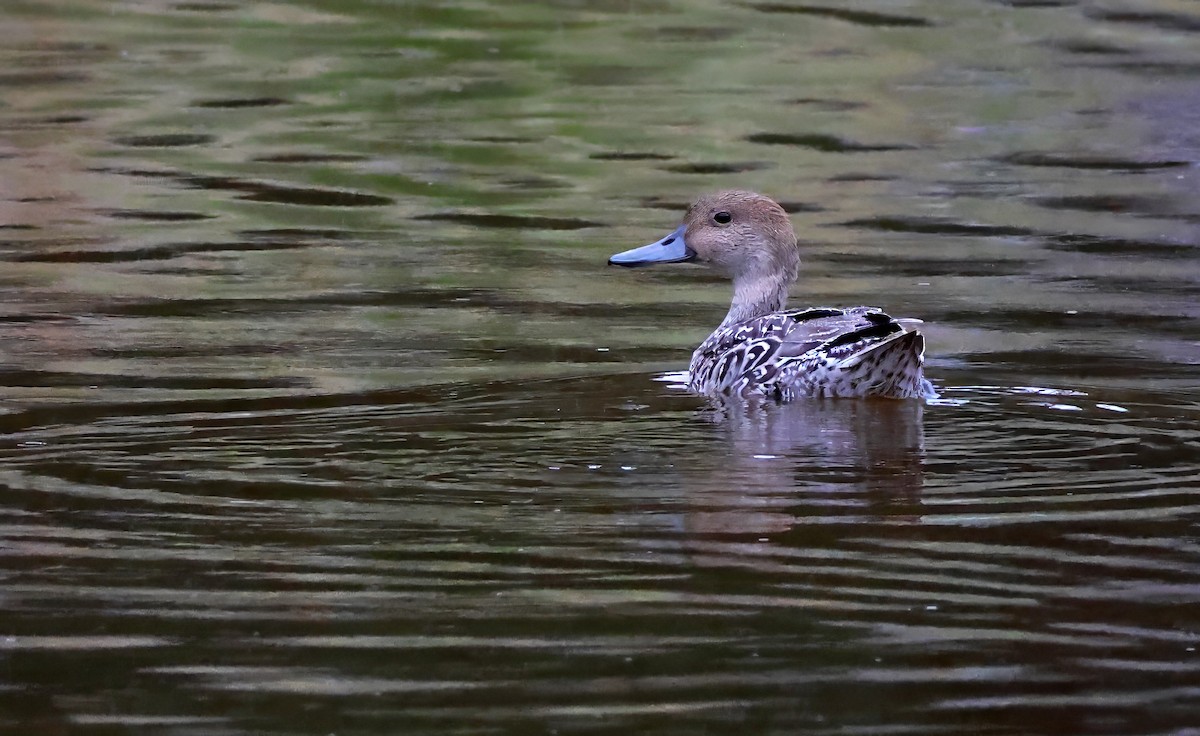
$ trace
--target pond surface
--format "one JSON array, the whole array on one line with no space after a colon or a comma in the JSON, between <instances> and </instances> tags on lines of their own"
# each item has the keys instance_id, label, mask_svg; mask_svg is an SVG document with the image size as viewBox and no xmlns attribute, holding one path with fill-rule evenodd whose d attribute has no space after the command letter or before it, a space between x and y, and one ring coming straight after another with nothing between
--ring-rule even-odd
<instances>
[{"instance_id":1,"label":"pond surface","mask_svg":"<svg viewBox=\"0 0 1200 736\"><path fill-rule=\"evenodd\" d=\"M702 0L119 2L5 2L0 163L0 729L22 734L987 733L1192 734L1200 724L1200 12L1195 2L910 1L815 4ZM935 402L811 401L788 405L713 407L676 386L691 350L724 315L730 287L699 268L607 269L607 256L667 233L695 195L733 186L770 192L794 214L806 261L792 305L875 305L926 321L928 373L943 395Z\"/></svg>"}]
</instances>

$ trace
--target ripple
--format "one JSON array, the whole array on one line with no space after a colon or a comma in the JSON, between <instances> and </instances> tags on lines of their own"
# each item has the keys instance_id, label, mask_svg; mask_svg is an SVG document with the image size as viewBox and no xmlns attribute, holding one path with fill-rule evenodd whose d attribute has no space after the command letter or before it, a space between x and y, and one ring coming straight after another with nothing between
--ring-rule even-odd
<instances>
[{"instance_id":1,"label":"ripple","mask_svg":"<svg viewBox=\"0 0 1200 736\"><path fill-rule=\"evenodd\" d=\"M1088 170L1137 171L1149 171L1161 169L1190 167L1192 162L1184 160L1135 160L1123 158L1092 155L1083 155L1047 152L1026 151L1014 153L998 158L1000 162L1023 166L1040 167L1058 167Z\"/></svg>"},{"instance_id":2,"label":"ripple","mask_svg":"<svg viewBox=\"0 0 1200 736\"><path fill-rule=\"evenodd\" d=\"M674 156L649 152L636 152L612 151L610 152L598 152L589 155L589 158L596 160L617 161L660 161L671 160Z\"/></svg>"},{"instance_id":3,"label":"ripple","mask_svg":"<svg viewBox=\"0 0 1200 736\"><path fill-rule=\"evenodd\" d=\"M94 172L113 173L140 178L158 178L171 180L192 188L211 190L224 190L240 192L239 199L261 202L328 207L375 207L393 204L393 200L384 196L342 189L293 186L258 180L227 176L202 175L172 170L99 167L93 167Z\"/></svg>"},{"instance_id":4,"label":"ripple","mask_svg":"<svg viewBox=\"0 0 1200 736\"><path fill-rule=\"evenodd\" d=\"M202 108L231 109L246 108L272 107L290 104L289 100L277 97L252 97L248 98L230 98L198 100L193 102L191 106Z\"/></svg>"},{"instance_id":5,"label":"ripple","mask_svg":"<svg viewBox=\"0 0 1200 736\"><path fill-rule=\"evenodd\" d=\"M827 18L870 27L930 27L935 24L927 19L918 17L833 7L796 4L766 3L751 3L746 6L763 13L786 14L796 14Z\"/></svg>"},{"instance_id":6,"label":"ripple","mask_svg":"<svg viewBox=\"0 0 1200 736\"><path fill-rule=\"evenodd\" d=\"M90 636L0 636L0 651L57 651L131 649L167 646L176 643L168 639L158 637L107 635L94 635Z\"/></svg>"},{"instance_id":7,"label":"ripple","mask_svg":"<svg viewBox=\"0 0 1200 736\"><path fill-rule=\"evenodd\" d=\"M205 375L164 377L158 376L126 376L107 374L91 374L45 371L0 370L0 380L7 386L48 387L52 386L93 387L101 386L112 387L175 389L191 389L198 390L208 387L212 388L241 389L293 388L305 386L306 382L291 378L260 378L246 379Z\"/></svg>"},{"instance_id":8,"label":"ripple","mask_svg":"<svg viewBox=\"0 0 1200 736\"><path fill-rule=\"evenodd\" d=\"M577 218L558 218L548 217L449 212L445 213L435 213L413 216L413 220L448 222L484 227L506 229L575 230L597 227L604 227L603 223Z\"/></svg>"},{"instance_id":9,"label":"ripple","mask_svg":"<svg viewBox=\"0 0 1200 736\"><path fill-rule=\"evenodd\" d=\"M1160 196L1136 195L1094 194L1035 198L1035 203L1045 208L1095 212L1121 213L1127 212L1150 216L1171 217L1170 211L1164 208L1164 198Z\"/></svg>"},{"instance_id":10,"label":"ripple","mask_svg":"<svg viewBox=\"0 0 1200 736\"><path fill-rule=\"evenodd\" d=\"M125 210L110 210L104 213L111 218L165 222L185 222L212 219L216 216L207 213L180 211L162 211L127 209Z\"/></svg>"},{"instance_id":11,"label":"ripple","mask_svg":"<svg viewBox=\"0 0 1200 736\"><path fill-rule=\"evenodd\" d=\"M980 277L1007 276L1029 273L1030 267L1028 263L1014 260L1008 261L999 259L987 261L971 258L954 259L916 258L865 258L859 254L828 254L821 257L823 262L844 266L859 273L871 272L918 277L947 276L960 277Z\"/></svg>"},{"instance_id":12,"label":"ripple","mask_svg":"<svg viewBox=\"0 0 1200 736\"><path fill-rule=\"evenodd\" d=\"M358 162L367 160L366 156L354 154L322 153L313 152L294 152L290 153L282 153L258 156L252 158L253 161L267 163L284 163L288 164L299 163L331 163Z\"/></svg>"},{"instance_id":13,"label":"ripple","mask_svg":"<svg viewBox=\"0 0 1200 736\"><path fill-rule=\"evenodd\" d=\"M81 83L89 81L92 77L84 72L76 71L47 69L34 71L11 71L0 74L0 87L23 88L30 87L34 88L46 85L60 85Z\"/></svg>"},{"instance_id":14,"label":"ripple","mask_svg":"<svg viewBox=\"0 0 1200 736\"><path fill-rule=\"evenodd\" d=\"M805 106L814 107L823 111L834 112L844 112L861 109L868 107L868 103L860 101L830 98L808 97L793 99L790 104Z\"/></svg>"},{"instance_id":15,"label":"ripple","mask_svg":"<svg viewBox=\"0 0 1200 736\"><path fill-rule=\"evenodd\" d=\"M826 134L793 134L771 133L755 133L745 137L748 142L771 145L786 145L812 149L824 152L837 152L846 153L912 150L913 146L901 144L865 144Z\"/></svg>"},{"instance_id":16,"label":"ripple","mask_svg":"<svg viewBox=\"0 0 1200 736\"><path fill-rule=\"evenodd\" d=\"M1117 56L1123 56L1135 53L1133 50L1114 44L1093 39L1082 38L1078 39L1071 39L1057 40L1050 43L1051 47L1071 54Z\"/></svg>"},{"instance_id":17,"label":"ripple","mask_svg":"<svg viewBox=\"0 0 1200 736\"><path fill-rule=\"evenodd\" d=\"M879 216L851 220L838 223L842 227L864 228L883 231L947 235L963 235L985 237L1025 237L1036 234L1037 231L1025 227L962 222L946 218L902 216Z\"/></svg>"},{"instance_id":18,"label":"ripple","mask_svg":"<svg viewBox=\"0 0 1200 736\"><path fill-rule=\"evenodd\" d=\"M664 170L677 173L710 175L715 174L728 174L741 173L771 168L772 164L765 162L695 162L663 166Z\"/></svg>"},{"instance_id":19,"label":"ripple","mask_svg":"<svg viewBox=\"0 0 1200 736\"><path fill-rule=\"evenodd\" d=\"M354 191L304 187L290 187L260 183L231 185L227 182L209 182L202 184L203 188L236 189L249 192L238 196L239 200L309 206L336 207L378 207L392 204L393 200L387 197Z\"/></svg>"},{"instance_id":20,"label":"ripple","mask_svg":"<svg viewBox=\"0 0 1200 736\"><path fill-rule=\"evenodd\" d=\"M246 241L199 243L170 243L117 250L90 249L52 250L30 253L22 253L0 260L21 263L113 263L169 260L192 254L207 253L273 251L310 247L314 243L288 239L272 240L257 238Z\"/></svg>"},{"instance_id":21,"label":"ripple","mask_svg":"<svg viewBox=\"0 0 1200 736\"><path fill-rule=\"evenodd\" d=\"M1047 248L1101 255L1125 255L1143 258L1172 259L1193 259L1197 252L1197 245L1190 243L1143 239L1129 239L1118 237L1081 234L1042 235Z\"/></svg>"},{"instance_id":22,"label":"ripple","mask_svg":"<svg viewBox=\"0 0 1200 736\"><path fill-rule=\"evenodd\" d=\"M1171 31L1190 32L1200 32L1200 15L1159 11L1136 10L1129 8L1089 8L1086 14L1090 17L1101 21L1149 26Z\"/></svg>"},{"instance_id":23,"label":"ripple","mask_svg":"<svg viewBox=\"0 0 1200 736\"><path fill-rule=\"evenodd\" d=\"M135 135L115 138L114 142L119 145L140 148L168 148L204 145L215 142L215 136L204 134L178 133L165 133L161 134Z\"/></svg>"}]
</instances>

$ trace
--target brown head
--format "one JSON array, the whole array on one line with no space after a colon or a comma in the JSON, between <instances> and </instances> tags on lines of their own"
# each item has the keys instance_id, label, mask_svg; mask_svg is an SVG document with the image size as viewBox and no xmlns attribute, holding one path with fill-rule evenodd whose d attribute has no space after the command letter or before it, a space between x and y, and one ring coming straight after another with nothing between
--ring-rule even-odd
<instances>
[{"instance_id":1,"label":"brown head","mask_svg":"<svg viewBox=\"0 0 1200 736\"><path fill-rule=\"evenodd\" d=\"M613 255L608 264L631 267L669 262L694 262L708 265L734 280L734 300L722 326L781 310L786 304L788 285L796 279L799 266L799 257L796 238L786 211L770 198L753 192L734 190L703 196L689 208L681 226L657 242Z\"/></svg>"},{"instance_id":2,"label":"brown head","mask_svg":"<svg viewBox=\"0 0 1200 736\"><path fill-rule=\"evenodd\" d=\"M615 255L608 260L610 264L626 266L650 265L654 263L687 261L704 264L737 281L752 281L767 278L787 284L795 280L799 263L796 238L787 213L769 197L748 191L733 190L707 195L696 201L688 210L680 227L664 238L651 244Z\"/></svg>"}]
</instances>

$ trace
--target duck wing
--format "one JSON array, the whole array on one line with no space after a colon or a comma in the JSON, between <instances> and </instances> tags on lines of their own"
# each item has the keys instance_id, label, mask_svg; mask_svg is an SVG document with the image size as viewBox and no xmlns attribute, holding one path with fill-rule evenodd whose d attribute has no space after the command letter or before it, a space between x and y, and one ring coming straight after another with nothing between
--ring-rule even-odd
<instances>
[{"instance_id":1,"label":"duck wing","mask_svg":"<svg viewBox=\"0 0 1200 736\"><path fill-rule=\"evenodd\" d=\"M905 331L899 322L877 308L862 306L849 308L814 308L773 313L717 330L694 352L691 364L691 384L693 389L705 393L760 393L786 398L795 393L792 387L818 372Z\"/></svg>"},{"instance_id":2,"label":"duck wing","mask_svg":"<svg viewBox=\"0 0 1200 736\"><path fill-rule=\"evenodd\" d=\"M863 341L877 341L895 333L905 331L899 322L876 307L862 306L842 309L818 308L783 313L790 322L786 327L777 357L781 359L802 357L818 349L827 354L848 355L858 351L854 348Z\"/></svg>"}]
</instances>

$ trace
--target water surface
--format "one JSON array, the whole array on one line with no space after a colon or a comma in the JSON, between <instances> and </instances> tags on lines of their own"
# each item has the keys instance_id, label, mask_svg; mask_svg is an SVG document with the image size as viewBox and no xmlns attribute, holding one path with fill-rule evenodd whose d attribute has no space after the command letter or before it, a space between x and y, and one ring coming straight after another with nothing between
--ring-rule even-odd
<instances>
[{"instance_id":1,"label":"water surface","mask_svg":"<svg viewBox=\"0 0 1200 736\"><path fill-rule=\"evenodd\" d=\"M373 3L369 2L109 4L67 0L5 5L0 156L0 728L17 733L817 733L1192 733L1200 700L1200 561L1195 494L1200 487L1200 204L1200 14L1192 3L911 2L843 4L671 1ZM608 254L659 238L697 194L730 186L768 191L792 212L805 249L794 305L872 304L924 320L938 402L819 401L780 406L712 406L675 386L690 351L724 315L729 286L691 266L632 272L605 268Z\"/></svg>"}]
</instances>

